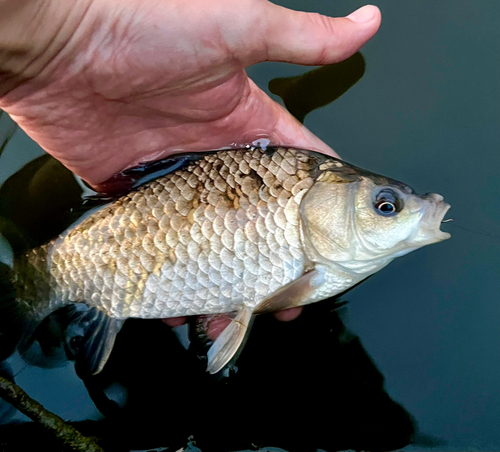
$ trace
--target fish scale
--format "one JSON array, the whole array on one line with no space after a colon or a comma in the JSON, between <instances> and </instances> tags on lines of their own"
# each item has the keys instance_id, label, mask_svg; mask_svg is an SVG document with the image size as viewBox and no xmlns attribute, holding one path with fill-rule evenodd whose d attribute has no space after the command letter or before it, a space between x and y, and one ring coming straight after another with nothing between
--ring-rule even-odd
<instances>
[{"instance_id":1,"label":"fish scale","mask_svg":"<svg viewBox=\"0 0 500 452\"><path fill-rule=\"evenodd\" d=\"M305 257L299 239L299 197L314 182L308 172L306 153L281 147L271 156L259 148L251 152L225 151L209 154L183 168L156 180L123 197L89 217L59 238L29 253L17 264L25 269L18 274L27 275L45 288L44 294L52 308L82 301L96 307L115 318L139 317L144 318L171 317L196 314L211 314L236 310L242 303L252 308L282 286L292 281L303 273ZM28 278L21 278L17 285L19 298L26 298ZM31 303L39 309L47 302L32 294ZM299 163L297 156L302 160L302 172L297 174Z\"/></svg>"}]
</instances>

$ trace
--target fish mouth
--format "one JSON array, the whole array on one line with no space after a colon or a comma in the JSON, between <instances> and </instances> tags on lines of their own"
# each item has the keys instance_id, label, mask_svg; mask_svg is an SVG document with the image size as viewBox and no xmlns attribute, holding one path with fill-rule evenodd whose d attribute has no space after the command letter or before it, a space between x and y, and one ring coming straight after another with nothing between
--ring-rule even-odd
<instances>
[{"instance_id":1,"label":"fish mouth","mask_svg":"<svg viewBox=\"0 0 500 452\"><path fill-rule=\"evenodd\" d=\"M440 227L445 216L451 206L443 201L443 196L434 193L425 195L421 197L429 203L421 222L421 227L419 233L416 238L419 242L433 243L445 240L450 238L451 234L441 231Z\"/></svg>"}]
</instances>

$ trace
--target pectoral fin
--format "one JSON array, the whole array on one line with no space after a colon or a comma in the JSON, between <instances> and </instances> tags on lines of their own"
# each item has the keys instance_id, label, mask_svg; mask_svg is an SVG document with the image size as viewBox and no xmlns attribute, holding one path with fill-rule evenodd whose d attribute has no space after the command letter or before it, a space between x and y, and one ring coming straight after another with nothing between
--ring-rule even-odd
<instances>
[{"instance_id":1,"label":"pectoral fin","mask_svg":"<svg viewBox=\"0 0 500 452\"><path fill-rule=\"evenodd\" d=\"M299 306L323 283L324 279L323 275L315 269L313 269L303 273L300 277L279 289L279 290L263 301L254 309L254 314L272 312Z\"/></svg>"},{"instance_id":2,"label":"pectoral fin","mask_svg":"<svg viewBox=\"0 0 500 452\"><path fill-rule=\"evenodd\" d=\"M252 311L244 306L241 310L218 337L208 351L207 356L208 359L207 370L210 374L214 374L218 372L231 360L238 350L245 338L252 315Z\"/></svg>"},{"instance_id":3,"label":"pectoral fin","mask_svg":"<svg viewBox=\"0 0 500 452\"><path fill-rule=\"evenodd\" d=\"M245 338L253 314L277 311L293 307L300 306L323 282L323 275L316 268L303 273L299 278L288 284L260 303L253 312L248 307L243 307L215 341L208 351L207 356L208 360L207 371L214 374L221 370L233 357L240 347Z\"/></svg>"}]
</instances>

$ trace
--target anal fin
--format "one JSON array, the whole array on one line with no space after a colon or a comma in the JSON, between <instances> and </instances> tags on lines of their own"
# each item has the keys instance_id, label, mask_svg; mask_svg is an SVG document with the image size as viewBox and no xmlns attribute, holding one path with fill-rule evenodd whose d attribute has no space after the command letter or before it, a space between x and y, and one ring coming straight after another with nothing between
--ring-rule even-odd
<instances>
[{"instance_id":1,"label":"anal fin","mask_svg":"<svg viewBox=\"0 0 500 452\"><path fill-rule=\"evenodd\" d=\"M111 353L117 335L121 328L123 321L109 317L101 311L95 308L91 308L77 319L73 323L71 327L76 330L81 329L81 335L75 336L75 340L72 346L76 361L77 370L79 374L90 375L94 375L101 372Z\"/></svg>"}]
</instances>

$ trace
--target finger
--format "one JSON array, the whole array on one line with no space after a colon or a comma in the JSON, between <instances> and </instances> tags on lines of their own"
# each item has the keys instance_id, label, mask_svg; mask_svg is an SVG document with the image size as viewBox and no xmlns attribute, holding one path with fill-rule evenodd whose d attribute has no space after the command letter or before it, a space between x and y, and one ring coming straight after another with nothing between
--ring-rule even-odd
<instances>
[{"instance_id":1,"label":"finger","mask_svg":"<svg viewBox=\"0 0 500 452\"><path fill-rule=\"evenodd\" d=\"M376 32L380 26L381 18L380 10L375 6L367 5L357 10L345 18L333 18L314 13L307 13L290 10L273 4L269 4L265 31L262 36L263 53L261 61L278 61L308 65L318 65L329 64L344 60L360 49Z\"/></svg>"},{"instance_id":2,"label":"finger","mask_svg":"<svg viewBox=\"0 0 500 452\"><path fill-rule=\"evenodd\" d=\"M235 129L234 136L243 136L245 141L250 143L256 140L264 138L268 139L271 145L276 146L287 146L299 149L306 149L321 152L333 156L338 157L334 150L315 135L296 119L283 107L274 101L255 84L252 80L248 80L250 93L245 97L246 101L234 113L243 116L245 120L240 129Z\"/></svg>"},{"instance_id":3,"label":"finger","mask_svg":"<svg viewBox=\"0 0 500 452\"><path fill-rule=\"evenodd\" d=\"M221 315L215 317L210 320L207 331L207 335L211 340L215 341L220 335L229 325L231 322L231 317L225 315Z\"/></svg>"},{"instance_id":4,"label":"finger","mask_svg":"<svg viewBox=\"0 0 500 452\"><path fill-rule=\"evenodd\" d=\"M176 327L182 325L186 322L186 317L175 317L173 318L167 318L161 319L164 323L171 327Z\"/></svg>"},{"instance_id":5,"label":"finger","mask_svg":"<svg viewBox=\"0 0 500 452\"><path fill-rule=\"evenodd\" d=\"M277 312L274 314L275 318L281 321L287 322L296 319L302 312L303 307L294 307L296 308L292 308Z\"/></svg>"},{"instance_id":6,"label":"finger","mask_svg":"<svg viewBox=\"0 0 500 452\"><path fill-rule=\"evenodd\" d=\"M323 153L338 158L339 156L331 147L315 135L294 117L283 107L279 104L279 119L273 132L274 136L279 137L278 144L285 146L293 145L294 148L301 149L306 149Z\"/></svg>"}]
</instances>

